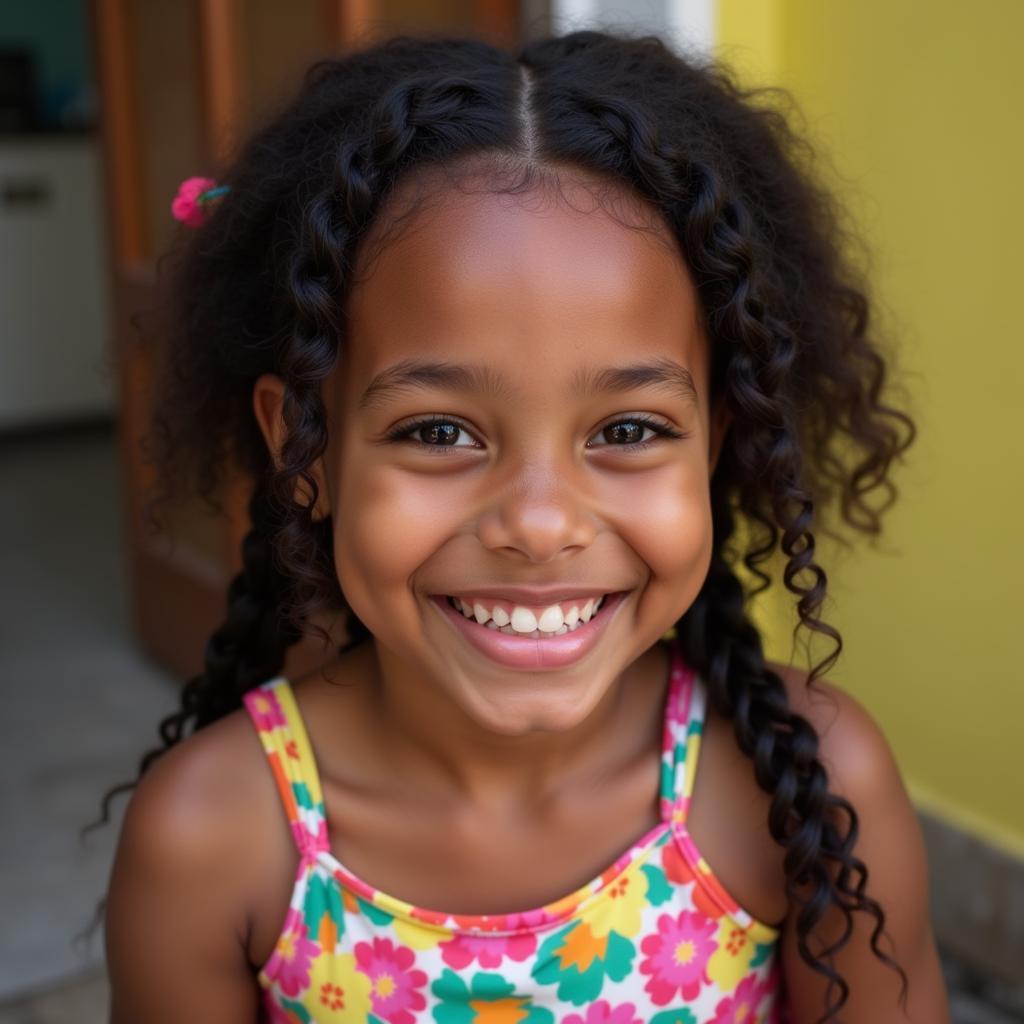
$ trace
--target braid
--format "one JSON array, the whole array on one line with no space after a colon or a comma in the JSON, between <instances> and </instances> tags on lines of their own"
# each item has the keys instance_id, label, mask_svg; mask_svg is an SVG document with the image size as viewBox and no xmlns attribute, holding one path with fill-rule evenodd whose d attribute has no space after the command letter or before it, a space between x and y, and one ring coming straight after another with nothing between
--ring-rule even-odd
<instances>
[{"instance_id":1,"label":"braid","mask_svg":"<svg viewBox=\"0 0 1024 1024\"><path fill-rule=\"evenodd\" d=\"M109 822L110 804L115 795L132 790L154 761L182 740L191 719L194 732L241 706L243 694L253 686L281 672L286 649L298 640L301 632L282 614L282 597L289 583L273 559L271 540L273 528L272 503L265 485L257 485L250 500L249 511L252 524L242 543L242 567L227 588L227 611L225 621L212 635L205 649L203 671L187 682L181 692L181 709L163 718L157 727L163 745L146 752L140 762L138 779L114 787L103 796L101 818L82 827L80 840L91 830ZM76 941L91 934L100 922L106 898L102 900L86 930L76 935Z\"/></svg>"},{"instance_id":2,"label":"braid","mask_svg":"<svg viewBox=\"0 0 1024 1024\"><path fill-rule=\"evenodd\" d=\"M708 681L710 698L719 713L733 720L738 746L752 760L758 786L771 795L770 834L783 848L787 895L796 913L797 947L802 960L828 980L824 1021L832 1020L848 999L849 985L832 964L832 955L850 940L853 912L865 912L875 920L870 942L873 953L899 974L906 999L906 972L877 945L886 920L881 906L865 893L868 869L852 852L858 833L857 815L849 801L828 791L827 772L818 757L818 737L810 722L790 710L782 680L765 665L759 634L744 612L744 589L722 554L734 531L730 488L752 520L768 527L769 540L745 553L744 562L766 586L769 579L757 566L772 553L779 539L786 558L784 585L796 595L800 624L835 641L831 655L812 669L810 683L835 663L843 646L839 632L815 615L826 594L826 574L814 560L813 499L804 488L793 379L800 365L801 345L796 333L770 311L770 285L759 271L752 217L700 154L684 153L661 143L653 117L627 98L598 96L569 82L558 97L573 110L554 120L549 142L557 154L579 151L585 143L587 162L603 164L611 174L627 177L661 207L680 239L703 304L709 336L722 342L712 350L711 393L727 400L735 415L731 445L723 453L724 465L712 483L714 552L707 580L697 600L678 623L687 657ZM820 953L812 951L808 938L833 904L845 918L842 936ZM586 117L598 129L584 136L580 123ZM884 451L875 457L876 468L886 462ZM854 488L866 473L854 473Z\"/></svg>"},{"instance_id":3,"label":"braid","mask_svg":"<svg viewBox=\"0 0 1024 1024\"><path fill-rule=\"evenodd\" d=\"M285 280L279 294L262 297L269 308L250 295L254 315L291 327L246 350L272 359L272 366L251 366L238 398L247 404L254 378L271 367L285 380L282 413L287 435L273 468L268 468L262 440L242 431L231 442L240 465L255 470L257 482L250 501L251 529L242 543L243 569L228 585L226 622L213 633L206 647L204 670L182 688L180 709L159 722L162 746L143 755L137 780L114 787L102 799L102 818L83 828L81 835L109 821L109 804L114 795L133 789L153 762L185 737L190 720L193 733L241 707L244 692L282 671L286 649L300 639L306 625L329 640L324 630L309 620L323 606L345 609L347 638L342 653L369 638L369 630L345 604L333 565L330 517L316 523L312 517L319 487L309 468L327 449L327 425L320 385L335 367L343 325L338 298L349 287L355 247L405 161L418 145L420 159L430 159L429 146L478 145L489 131L510 130L511 117L495 114L483 117L480 131L468 130L458 115L475 102L485 113L497 109L498 88L456 76L407 75L372 103L364 130L342 141L323 186L299 207L296 240L285 266L272 266ZM182 368L192 359L206 370L214 344L202 350L189 296L202 292L215 295L214 305L226 305L236 267L209 268L227 260L221 249L274 253L290 230L287 217L268 224L253 220L255 202L240 185L241 199L219 211L220 235L205 231L185 255L173 284L182 316L180 347L171 351L164 378L164 404L156 413L147 443L164 472L157 501L170 497L179 453L175 438L197 430L204 414ZM205 499L219 509L211 494L218 482L220 449L206 442L225 426L209 424L196 476ZM309 70L306 87L334 93L339 83L329 73L344 68L344 62L322 61ZM267 143L257 135L239 161L238 178L262 178L246 168ZM262 198L269 208L286 202L278 179L262 175L276 187ZM387 45L400 62L409 41L398 39ZM310 498L302 505L294 498L298 480L305 484ZM270 242L248 236L256 229L271 233ZM212 368L200 397L210 399ZM186 420L185 431L176 430L178 414ZM240 360L242 353L227 353L223 361ZM480 50L483 44L468 44L467 54ZM212 233L215 244L198 247ZM253 327L242 334L262 337Z\"/></svg>"},{"instance_id":4,"label":"braid","mask_svg":"<svg viewBox=\"0 0 1024 1024\"><path fill-rule=\"evenodd\" d=\"M869 872L853 851L858 833L857 813L847 799L828 792L827 772L818 757L818 735L807 720L790 709L782 680L765 663L760 635L746 613L743 586L720 552L735 529L733 516L723 504L715 518L715 550L704 588L677 626L688 661L707 681L711 703L720 714L733 720L738 747L752 760L757 785L771 797L768 827L773 838L785 849L784 866L788 899L800 908L796 920L797 944L800 957L828 980L825 1020L829 1020L848 999L849 985L831 964L832 955L846 944L852 932L854 911L868 913L874 920L870 943L873 953L900 974L905 998L906 974L878 945L886 917L879 904L864 892ZM832 905L839 907L844 919L843 935L818 955L811 950L807 939ZM833 988L839 988L839 1001L832 1003ZM838 816L846 817L845 829L838 823Z\"/></svg>"}]
</instances>

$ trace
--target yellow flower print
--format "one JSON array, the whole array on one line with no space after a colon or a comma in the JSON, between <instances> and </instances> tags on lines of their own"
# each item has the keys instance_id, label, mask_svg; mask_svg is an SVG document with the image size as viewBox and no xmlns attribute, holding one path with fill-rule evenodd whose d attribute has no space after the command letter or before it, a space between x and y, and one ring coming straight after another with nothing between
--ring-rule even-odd
<instances>
[{"instance_id":1,"label":"yellow flower print","mask_svg":"<svg viewBox=\"0 0 1024 1024\"><path fill-rule=\"evenodd\" d=\"M394 920L392 926L399 941L413 950L420 951L432 949L442 942L451 938L452 931L434 926L426 926L416 921L397 916Z\"/></svg>"},{"instance_id":2,"label":"yellow flower print","mask_svg":"<svg viewBox=\"0 0 1024 1024\"><path fill-rule=\"evenodd\" d=\"M747 932L729 917L723 915L719 923L719 927L715 938L719 946L708 961L707 974L726 993L733 991L739 982L749 971L755 948Z\"/></svg>"},{"instance_id":3,"label":"yellow flower print","mask_svg":"<svg viewBox=\"0 0 1024 1024\"><path fill-rule=\"evenodd\" d=\"M580 918L587 923L594 936L605 938L611 931L628 938L635 937L641 930L641 915L647 901L648 879L644 872L636 865L609 883L603 893L581 912Z\"/></svg>"},{"instance_id":4,"label":"yellow flower print","mask_svg":"<svg viewBox=\"0 0 1024 1024\"><path fill-rule=\"evenodd\" d=\"M365 1020L371 1009L371 980L357 969L354 954L343 953L332 956L318 956L310 969L310 991L317 1021L341 1024Z\"/></svg>"}]
</instances>

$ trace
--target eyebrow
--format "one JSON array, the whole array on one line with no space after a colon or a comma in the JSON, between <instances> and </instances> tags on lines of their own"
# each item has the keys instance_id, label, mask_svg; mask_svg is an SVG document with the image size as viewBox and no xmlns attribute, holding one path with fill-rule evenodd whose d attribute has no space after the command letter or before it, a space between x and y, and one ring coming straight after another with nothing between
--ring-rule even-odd
<instances>
[{"instance_id":1,"label":"eyebrow","mask_svg":"<svg viewBox=\"0 0 1024 1024\"><path fill-rule=\"evenodd\" d=\"M359 410L365 410L411 390L436 387L481 393L496 399L507 399L516 392L504 376L490 367L454 364L449 362L408 359L400 362L378 373L364 391L358 403ZM665 390L689 402L699 404L697 391L690 371L667 357L650 362L596 370L578 369L573 375L572 390L575 397L588 397L600 393L633 390L647 387Z\"/></svg>"}]
</instances>

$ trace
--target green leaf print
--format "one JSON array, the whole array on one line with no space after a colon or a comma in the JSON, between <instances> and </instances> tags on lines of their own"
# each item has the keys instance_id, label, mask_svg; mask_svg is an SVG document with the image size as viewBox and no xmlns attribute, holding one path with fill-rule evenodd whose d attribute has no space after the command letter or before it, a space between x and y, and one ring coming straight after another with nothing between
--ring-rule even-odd
<instances>
[{"instance_id":1,"label":"green leaf print","mask_svg":"<svg viewBox=\"0 0 1024 1024\"><path fill-rule=\"evenodd\" d=\"M649 863L643 865L641 869L646 876L648 883L646 897L649 904L653 906L659 906L669 900L672 894L672 889L663 870L655 865Z\"/></svg>"},{"instance_id":2,"label":"green leaf print","mask_svg":"<svg viewBox=\"0 0 1024 1024\"><path fill-rule=\"evenodd\" d=\"M308 936L315 941L319 935L322 917L327 912L335 926L339 940L345 931L345 915L341 897L337 887L330 879L325 880L321 875L313 873L310 877L304 905L304 920Z\"/></svg>"},{"instance_id":3,"label":"green leaf print","mask_svg":"<svg viewBox=\"0 0 1024 1024\"><path fill-rule=\"evenodd\" d=\"M547 1008L532 1006L529 998L517 995L513 984L500 974L493 972L478 972L472 978L468 987L463 979L448 968L431 986L432 993L440 999L441 1003L433 1009L433 1015L438 1024L472 1024L478 1015L472 1004L483 1002L505 1005L497 1012L504 1013L505 1009L521 1015L515 1018L518 1024L555 1024L553 1013Z\"/></svg>"},{"instance_id":4,"label":"green leaf print","mask_svg":"<svg viewBox=\"0 0 1024 1024\"><path fill-rule=\"evenodd\" d=\"M553 1013L549 1009L530 1005L528 1015L520 1021L519 1024L554 1024L555 1019Z\"/></svg>"},{"instance_id":5,"label":"green leaf print","mask_svg":"<svg viewBox=\"0 0 1024 1024\"><path fill-rule=\"evenodd\" d=\"M575 962L563 967L562 953L568 947L566 940L577 927L587 927L583 922L575 922L547 939L538 952L532 975L541 984L557 984L558 997L577 1006L596 1000L601 993L606 976L615 981L621 981L630 971L636 948L630 940L613 931L608 933L603 957L595 956L582 972Z\"/></svg>"},{"instance_id":6,"label":"green leaf print","mask_svg":"<svg viewBox=\"0 0 1024 1024\"><path fill-rule=\"evenodd\" d=\"M393 915L379 908L360 897L356 897L359 910L375 924L380 926L388 924L395 919Z\"/></svg>"},{"instance_id":7,"label":"green leaf print","mask_svg":"<svg viewBox=\"0 0 1024 1024\"><path fill-rule=\"evenodd\" d=\"M697 1019L689 1008L680 1008L661 1012L651 1018L649 1024L698 1024Z\"/></svg>"},{"instance_id":8,"label":"green leaf print","mask_svg":"<svg viewBox=\"0 0 1024 1024\"><path fill-rule=\"evenodd\" d=\"M756 944L755 950L749 964L751 968L759 966L767 960L776 943L772 942L763 944L761 943Z\"/></svg>"},{"instance_id":9,"label":"green leaf print","mask_svg":"<svg viewBox=\"0 0 1024 1024\"><path fill-rule=\"evenodd\" d=\"M291 787L297 804L301 807L310 810L314 810L315 806L306 784L302 782L292 782Z\"/></svg>"},{"instance_id":10,"label":"green leaf print","mask_svg":"<svg viewBox=\"0 0 1024 1024\"><path fill-rule=\"evenodd\" d=\"M661 765L660 780L660 794L671 799L673 790L674 766L671 764L663 761Z\"/></svg>"},{"instance_id":11,"label":"green leaf print","mask_svg":"<svg viewBox=\"0 0 1024 1024\"><path fill-rule=\"evenodd\" d=\"M323 916L327 911L327 890L322 877L313 873L310 878L304 902L303 911L304 922L307 930L307 936L315 940L319 933L320 922Z\"/></svg>"},{"instance_id":12,"label":"green leaf print","mask_svg":"<svg viewBox=\"0 0 1024 1024\"><path fill-rule=\"evenodd\" d=\"M493 1002L508 997L513 996L515 992L514 985L501 975L495 972L478 972L473 976L470 987L471 997L475 1000L484 1000Z\"/></svg>"},{"instance_id":13,"label":"green leaf print","mask_svg":"<svg viewBox=\"0 0 1024 1024\"><path fill-rule=\"evenodd\" d=\"M280 1001L281 1008L291 1016L287 1017L289 1021L298 1021L302 1024L315 1024L315 1023L308 1010L298 1003L281 996Z\"/></svg>"},{"instance_id":14,"label":"green leaf print","mask_svg":"<svg viewBox=\"0 0 1024 1024\"><path fill-rule=\"evenodd\" d=\"M471 1024L475 1016L475 1012L469 1004L469 990L464 980L449 968L445 968L441 976L436 979L431 986L431 991L441 1002L433 1008L433 1015L438 1024Z\"/></svg>"},{"instance_id":15,"label":"green leaf print","mask_svg":"<svg viewBox=\"0 0 1024 1024\"><path fill-rule=\"evenodd\" d=\"M635 952L635 946L630 940L614 931L611 931L608 936L608 942L605 960L607 974L610 979L617 982L623 980L630 972Z\"/></svg>"}]
</instances>

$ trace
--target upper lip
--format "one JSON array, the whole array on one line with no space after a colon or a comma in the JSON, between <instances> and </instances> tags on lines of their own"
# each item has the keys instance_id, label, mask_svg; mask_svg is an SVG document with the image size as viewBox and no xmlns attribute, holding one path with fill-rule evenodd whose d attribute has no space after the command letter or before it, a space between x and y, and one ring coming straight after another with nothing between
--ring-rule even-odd
<instances>
[{"instance_id":1,"label":"upper lip","mask_svg":"<svg viewBox=\"0 0 1024 1024\"><path fill-rule=\"evenodd\" d=\"M458 597L489 598L496 600L505 600L524 605L545 606L572 600L592 598L619 592L622 588L615 589L603 588L599 586L583 587L558 587L536 588L509 585L502 586L468 587L447 592L449 595Z\"/></svg>"}]
</instances>

